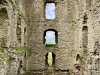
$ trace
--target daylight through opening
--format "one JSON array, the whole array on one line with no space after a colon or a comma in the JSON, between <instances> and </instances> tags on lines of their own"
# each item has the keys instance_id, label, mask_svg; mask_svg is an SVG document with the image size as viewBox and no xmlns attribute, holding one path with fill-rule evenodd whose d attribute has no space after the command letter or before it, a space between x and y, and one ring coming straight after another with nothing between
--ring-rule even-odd
<instances>
[{"instance_id":1,"label":"daylight through opening","mask_svg":"<svg viewBox=\"0 0 100 75\"><path fill-rule=\"evenodd\" d=\"M46 38L45 44L55 44L55 32L53 31L47 31L46 33L45 40Z\"/></svg>"},{"instance_id":2,"label":"daylight through opening","mask_svg":"<svg viewBox=\"0 0 100 75\"><path fill-rule=\"evenodd\" d=\"M46 47L52 47L56 45L58 41L56 40L58 40L57 31L53 29L47 29L49 30L45 30L44 33L44 41L43 41L45 45L46 43Z\"/></svg>"},{"instance_id":3,"label":"daylight through opening","mask_svg":"<svg viewBox=\"0 0 100 75\"><path fill-rule=\"evenodd\" d=\"M55 65L55 61L56 55L52 52L48 52L46 55L46 59L45 57L46 63L46 67L50 66L54 66Z\"/></svg>"},{"instance_id":4,"label":"daylight through opening","mask_svg":"<svg viewBox=\"0 0 100 75\"><path fill-rule=\"evenodd\" d=\"M45 15L46 19L55 19L55 3L46 3L45 10Z\"/></svg>"}]
</instances>

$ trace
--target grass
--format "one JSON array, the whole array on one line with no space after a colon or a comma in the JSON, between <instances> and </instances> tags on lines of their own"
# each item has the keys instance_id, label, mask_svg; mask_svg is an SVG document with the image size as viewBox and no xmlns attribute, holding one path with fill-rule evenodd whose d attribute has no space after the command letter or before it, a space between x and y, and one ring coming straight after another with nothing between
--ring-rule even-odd
<instances>
[{"instance_id":1,"label":"grass","mask_svg":"<svg viewBox=\"0 0 100 75\"><path fill-rule=\"evenodd\" d=\"M50 42L46 42L46 47L55 47L57 45L54 43Z\"/></svg>"},{"instance_id":2,"label":"grass","mask_svg":"<svg viewBox=\"0 0 100 75\"><path fill-rule=\"evenodd\" d=\"M25 47L17 46L15 47L16 51L20 52L27 51L25 52L30 52L30 49Z\"/></svg>"},{"instance_id":3,"label":"grass","mask_svg":"<svg viewBox=\"0 0 100 75\"><path fill-rule=\"evenodd\" d=\"M0 57L3 61L8 60L9 60L9 56L0 51Z\"/></svg>"},{"instance_id":4,"label":"grass","mask_svg":"<svg viewBox=\"0 0 100 75\"><path fill-rule=\"evenodd\" d=\"M46 47L55 47L57 45L55 44L46 44Z\"/></svg>"}]
</instances>

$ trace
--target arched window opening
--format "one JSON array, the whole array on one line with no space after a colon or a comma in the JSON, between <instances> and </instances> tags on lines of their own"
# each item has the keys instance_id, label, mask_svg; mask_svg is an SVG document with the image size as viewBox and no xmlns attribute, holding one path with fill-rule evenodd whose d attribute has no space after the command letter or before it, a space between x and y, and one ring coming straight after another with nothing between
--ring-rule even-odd
<instances>
[{"instance_id":1,"label":"arched window opening","mask_svg":"<svg viewBox=\"0 0 100 75\"><path fill-rule=\"evenodd\" d=\"M2 8L1 10L0 8L0 17L4 18L3 19L3 20L8 18L8 14L6 8Z\"/></svg>"},{"instance_id":2,"label":"arched window opening","mask_svg":"<svg viewBox=\"0 0 100 75\"><path fill-rule=\"evenodd\" d=\"M55 3L49 2L50 3L46 3L45 10L45 15L46 19L55 19Z\"/></svg>"},{"instance_id":3,"label":"arched window opening","mask_svg":"<svg viewBox=\"0 0 100 75\"><path fill-rule=\"evenodd\" d=\"M49 29L45 31L44 32L44 44L46 44L46 47L52 47L56 45L58 41L57 42L58 38L57 31L53 29Z\"/></svg>"},{"instance_id":4,"label":"arched window opening","mask_svg":"<svg viewBox=\"0 0 100 75\"><path fill-rule=\"evenodd\" d=\"M21 18L18 18L17 21L17 25L16 32L18 44L19 42L21 45Z\"/></svg>"},{"instance_id":5,"label":"arched window opening","mask_svg":"<svg viewBox=\"0 0 100 75\"><path fill-rule=\"evenodd\" d=\"M52 44L55 44L55 32L53 31L47 31L46 33L45 40L46 38L45 44L50 44L48 43Z\"/></svg>"},{"instance_id":6,"label":"arched window opening","mask_svg":"<svg viewBox=\"0 0 100 75\"><path fill-rule=\"evenodd\" d=\"M46 67L51 66L53 67L55 65L55 61L56 55L52 52L48 52L45 57L45 63Z\"/></svg>"},{"instance_id":7,"label":"arched window opening","mask_svg":"<svg viewBox=\"0 0 100 75\"><path fill-rule=\"evenodd\" d=\"M5 34L9 33L6 31L8 31L7 27L8 29L8 15L6 7L2 7L1 5L0 10L0 34L1 32L0 37L1 35L2 39L0 39L1 44L2 42L2 47L5 47L6 45L6 43L5 38L6 38Z\"/></svg>"},{"instance_id":8,"label":"arched window opening","mask_svg":"<svg viewBox=\"0 0 100 75\"><path fill-rule=\"evenodd\" d=\"M1 8L0 10L0 30L2 30L2 29L1 25L2 26L6 25L4 24L5 22L8 23L7 21L8 17L7 9L5 8Z\"/></svg>"},{"instance_id":9,"label":"arched window opening","mask_svg":"<svg viewBox=\"0 0 100 75\"><path fill-rule=\"evenodd\" d=\"M87 26L83 26L82 33L82 38L83 48L87 48L88 42L88 27Z\"/></svg>"}]
</instances>

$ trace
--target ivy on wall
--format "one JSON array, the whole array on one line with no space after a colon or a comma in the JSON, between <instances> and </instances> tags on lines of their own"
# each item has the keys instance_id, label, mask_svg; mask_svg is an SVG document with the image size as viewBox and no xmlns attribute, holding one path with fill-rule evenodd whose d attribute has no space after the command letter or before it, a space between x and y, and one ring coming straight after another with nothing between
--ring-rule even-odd
<instances>
[{"instance_id":1,"label":"ivy on wall","mask_svg":"<svg viewBox=\"0 0 100 75\"><path fill-rule=\"evenodd\" d=\"M23 11L18 9L18 6L15 0L11 0L12 3L14 7L18 10L18 14L22 16L27 23L28 23L28 20L24 12Z\"/></svg>"},{"instance_id":2,"label":"ivy on wall","mask_svg":"<svg viewBox=\"0 0 100 75\"><path fill-rule=\"evenodd\" d=\"M18 7L16 2L14 1L16 0L11 0L15 8L16 7L17 8Z\"/></svg>"}]
</instances>

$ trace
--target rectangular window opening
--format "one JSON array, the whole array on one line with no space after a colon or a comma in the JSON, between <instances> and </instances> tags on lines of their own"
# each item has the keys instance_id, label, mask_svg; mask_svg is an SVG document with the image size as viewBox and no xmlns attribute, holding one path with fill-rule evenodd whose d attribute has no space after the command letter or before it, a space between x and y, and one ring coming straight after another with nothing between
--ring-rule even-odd
<instances>
[{"instance_id":1,"label":"rectangular window opening","mask_svg":"<svg viewBox=\"0 0 100 75\"><path fill-rule=\"evenodd\" d=\"M55 3L46 3L45 10L45 15L46 19L50 19L54 20L55 18Z\"/></svg>"}]
</instances>

